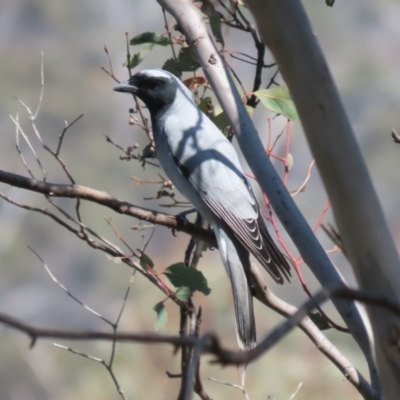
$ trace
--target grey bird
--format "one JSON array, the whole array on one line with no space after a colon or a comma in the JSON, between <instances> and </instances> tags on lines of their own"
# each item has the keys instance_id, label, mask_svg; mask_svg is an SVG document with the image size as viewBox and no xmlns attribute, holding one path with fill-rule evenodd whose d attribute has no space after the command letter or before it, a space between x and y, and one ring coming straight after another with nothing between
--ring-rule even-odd
<instances>
[{"instance_id":1,"label":"grey bird","mask_svg":"<svg viewBox=\"0 0 400 400\"><path fill-rule=\"evenodd\" d=\"M188 88L175 75L160 69L148 69L135 74L128 81L118 84L113 90L134 94L144 102L150 112L157 157L166 174L179 191L192 203L201 216L211 224L215 233L221 258L230 280L233 294L239 346L247 349L256 346L256 334L250 278L250 252L269 273L276 282L282 284L285 277L289 282L290 272L289 263L277 247L269 234L253 192L241 168L236 151L230 142L217 127L196 105Z\"/></svg>"}]
</instances>

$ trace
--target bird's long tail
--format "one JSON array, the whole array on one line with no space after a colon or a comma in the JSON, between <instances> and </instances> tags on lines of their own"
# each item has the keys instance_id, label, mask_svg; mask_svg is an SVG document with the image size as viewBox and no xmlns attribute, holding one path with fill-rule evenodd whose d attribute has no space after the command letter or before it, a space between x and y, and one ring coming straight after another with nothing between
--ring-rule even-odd
<instances>
[{"instance_id":1,"label":"bird's long tail","mask_svg":"<svg viewBox=\"0 0 400 400\"><path fill-rule=\"evenodd\" d=\"M249 275L251 266L249 257L249 253L234 236L227 233L227 229L217 223L214 227L218 243L220 254L225 268L230 279L234 302L237 330L239 346L243 349L248 349L256 346L256 331L253 306L253 301L247 276Z\"/></svg>"}]
</instances>

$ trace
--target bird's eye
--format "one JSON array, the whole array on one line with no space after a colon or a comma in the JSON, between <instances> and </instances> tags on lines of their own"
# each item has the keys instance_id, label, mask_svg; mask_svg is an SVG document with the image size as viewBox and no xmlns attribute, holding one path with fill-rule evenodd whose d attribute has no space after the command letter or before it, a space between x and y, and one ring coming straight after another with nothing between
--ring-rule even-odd
<instances>
[{"instance_id":1,"label":"bird's eye","mask_svg":"<svg viewBox=\"0 0 400 400\"><path fill-rule=\"evenodd\" d=\"M159 79L154 79L150 81L149 82L148 84L150 89L153 90L155 89L161 85L162 85L163 81Z\"/></svg>"}]
</instances>

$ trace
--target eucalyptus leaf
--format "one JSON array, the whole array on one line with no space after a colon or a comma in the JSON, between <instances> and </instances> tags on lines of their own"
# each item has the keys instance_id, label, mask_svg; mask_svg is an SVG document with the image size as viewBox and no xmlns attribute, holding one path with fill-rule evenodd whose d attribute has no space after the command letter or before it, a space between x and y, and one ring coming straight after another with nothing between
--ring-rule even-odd
<instances>
[{"instance_id":1,"label":"eucalyptus leaf","mask_svg":"<svg viewBox=\"0 0 400 400\"><path fill-rule=\"evenodd\" d=\"M199 105L198 106L201 111L210 117L213 113L212 101L211 97L207 96L208 97L203 98Z\"/></svg>"},{"instance_id":2,"label":"eucalyptus leaf","mask_svg":"<svg viewBox=\"0 0 400 400\"><path fill-rule=\"evenodd\" d=\"M183 287L179 287L175 293L175 296L180 300L184 302L185 302L189 299L192 294L191 290L188 287L182 286Z\"/></svg>"},{"instance_id":3,"label":"eucalyptus leaf","mask_svg":"<svg viewBox=\"0 0 400 400\"><path fill-rule=\"evenodd\" d=\"M194 268L190 268L186 267L183 263L177 263L172 265L165 269L164 273L171 283L177 288L184 286L189 288L192 292L199 291L206 295L208 295L211 291L207 284L207 280L201 272Z\"/></svg>"},{"instance_id":4,"label":"eucalyptus leaf","mask_svg":"<svg viewBox=\"0 0 400 400\"><path fill-rule=\"evenodd\" d=\"M176 77L181 78L182 74L182 70L179 69L179 63L173 58L171 58L167 60L161 68L171 73L176 76Z\"/></svg>"},{"instance_id":5,"label":"eucalyptus leaf","mask_svg":"<svg viewBox=\"0 0 400 400\"><path fill-rule=\"evenodd\" d=\"M230 121L225 112L222 112L216 116L212 118L212 120L217 127L222 131L223 131L230 125Z\"/></svg>"},{"instance_id":6,"label":"eucalyptus leaf","mask_svg":"<svg viewBox=\"0 0 400 400\"><path fill-rule=\"evenodd\" d=\"M190 47L182 47L178 55L178 59L177 68L181 71L193 72L197 70L200 66L200 65L195 57L193 52Z\"/></svg>"},{"instance_id":7,"label":"eucalyptus leaf","mask_svg":"<svg viewBox=\"0 0 400 400\"><path fill-rule=\"evenodd\" d=\"M154 263L149 256L148 256L143 252L139 249L137 249L141 254L140 259L139 261L141 266L143 269L147 269L148 267L152 269L154 268Z\"/></svg>"},{"instance_id":8,"label":"eucalyptus leaf","mask_svg":"<svg viewBox=\"0 0 400 400\"><path fill-rule=\"evenodd\" d=\"M136 36L130 40L130 45L138 45L148 43L154 44L156 45L167 46L171 43L168 37L162 36L157 34L153 32L145 32Z\"/></svg>"},{"instance_id":9,"label":"eucalyptus leaf","mask_svg":"<svg viewBox=\"0 0 400 400\"><path fill-rule=\"evenodd\" d=\"M211 117L212 120L218 128L222 131L224 131L230 124L229 118L226 115L222 110L220 106L219 105L214 107L214 110L221 110L221 112L217 115L213 117ZM254 110L253 108L249 106L245 106L246 109L250 116L252 115Z\"/></svg>"},{"instance_id":10,"label":"eucalyptus leaf","mask_svg":"<svg viewBox=\"0 0 400 400\"><path fill-rule=\"evenodd\" d=\"M279 114L281 114L290 120L295 122L299 122L299 118L293 101L287 88L283 86L279 86L271 89L264 89L254 92L253 94L258 97L263 105L268 109Z\"/></svg>"},{"instance_id":11,"label":"eucalyptus leaf","mask_svg":"<svg viewBox=\"0 0 400 400\"><path fill-rule=\"evenodd\" d=\"M129 64L129 68L132 69L134 68L141 63L144 59L146 55L154 46L154 44L145 44L142 46L142 50L138 53L132 55ZM127 63L123 64L126 65L127 65Z\"/></svg>"},{"instance_id":12,"label":"eucalyptus leaf","mask_svg":"<svg viewBox=\"0 0 400 400\"><path fill-rule=\"evenodd\" d=\"M168 320L168 316L163 302L158 302L153 308L153 309L157 314L157 319L155 325L155 330L159 330L164 328Z\"/></svg>"},{"instance_id":13,"label":"eucalyptus leaf","mask_svg":"<svg viewBox=\"0 0 400 400\"><path fill-rule=\"evenodd\" d=\"M225 44L222 33L221 26L221 16L219 12L215 10L209 18L211 29L216 41L221 44L223 48Z\"/></svg>"},{"instance_id":14,"label":"eucalyptus leaf","mask_svg":"<svg viewBox=\"0 0 400 400\"><path fill-rule=\"evenodd\" d=\"M324 316L323 316L318 312L312 313L314 312L310 312L308 315L309 317L314 323L321 331L331 329L331 327L330 325Z\"/></svg>"},{"instance_id":15,"label":"eucalyptus leaf","mask_svg":"<svg viewBox=\"0 0 400 400\"><path fill-rule=\"evenodd\" d=\"M164 197L171 197L171 192L167 190L163 189L157 192L157 199Z\"/></svg>"}]
</instances>

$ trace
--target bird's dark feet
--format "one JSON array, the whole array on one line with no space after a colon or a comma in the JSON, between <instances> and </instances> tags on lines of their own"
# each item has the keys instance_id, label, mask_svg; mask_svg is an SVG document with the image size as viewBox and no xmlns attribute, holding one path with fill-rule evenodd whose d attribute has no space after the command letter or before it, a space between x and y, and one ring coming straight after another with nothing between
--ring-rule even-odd
<instances>
[{"instance_id":1,"label":"bird's dark feet","mask_svg":"<svg viewBox=\"0 0 400 400\"><path fill-rule=\"evenodd\" d=\"M180 223L184 225L188 224L189 222L187 218L187 216L197 211L196 210L195 208L192 208L179 213L175 215L176 218L179 222Z\"/></svg>"}]
</instances>

